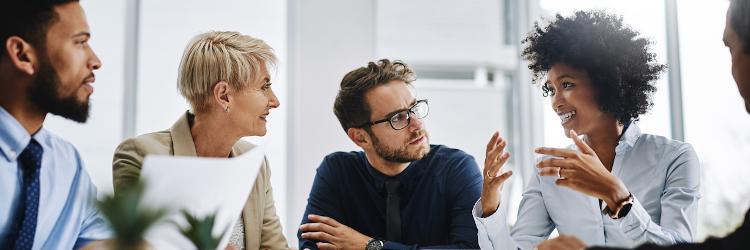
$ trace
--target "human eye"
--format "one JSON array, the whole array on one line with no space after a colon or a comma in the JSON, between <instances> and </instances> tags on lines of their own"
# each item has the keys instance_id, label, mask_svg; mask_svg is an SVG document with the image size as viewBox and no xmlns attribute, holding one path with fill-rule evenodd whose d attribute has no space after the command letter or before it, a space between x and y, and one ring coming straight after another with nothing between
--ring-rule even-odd
<instances>
[{"instance_id":1,"label":"human eye","mask_svg":"<svg viewBox=\"0 0 750 250\"><path fill-rule=\"evenodd\" d=\"M265 91L271 89L272 82L271 84L271 82L267 82L263 84L261 88L261 90Z\"/></svg>"},{"instance_id":2,"label":"human eye","mask_svg":"<svg viewBox=\"0 0 750 250\"><path fill-rule=\"evenodd\" d=\"M390 118L390 121L393 123L401 122L407 119L407 112L406 114L405 110L394 115Z\"/></svg>"},{"instance_id":3,"label":"human eye","mask_svg":"<svg viewBox=\"0 0 750 250\"><path fill-rule=\"evenodd\" d=\"M562 88L564 89L568 89L574 87L575 85L574 83L568 82L563 82L562 84Z\"/></svg>"}]
</instances>

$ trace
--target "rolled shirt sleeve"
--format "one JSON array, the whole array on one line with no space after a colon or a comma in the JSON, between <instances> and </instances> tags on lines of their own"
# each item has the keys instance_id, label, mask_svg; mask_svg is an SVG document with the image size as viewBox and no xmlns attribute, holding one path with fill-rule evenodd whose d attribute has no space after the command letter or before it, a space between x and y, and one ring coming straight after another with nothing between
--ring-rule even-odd
<instances>
[{"instance_id":1,"label":"rolled shirt sleeve","mask_svg":"<svg viewBox=\"0 0 750 250\"><path fill-rule=\"evenodd\" d=\"M481 249L533 249L534 246L547 238L554 229L554 225L547 211L542 195L540 187L540 181L538 175L532 175L529 179L526 189L523 194L516 223L511 231L507 222L507 212L503 209L499 209L493 214L485 218L481 218L482 214L481 199L475 204L473 211L473 215L478 231L478 238Z\"/></svg>"}]
</instances>

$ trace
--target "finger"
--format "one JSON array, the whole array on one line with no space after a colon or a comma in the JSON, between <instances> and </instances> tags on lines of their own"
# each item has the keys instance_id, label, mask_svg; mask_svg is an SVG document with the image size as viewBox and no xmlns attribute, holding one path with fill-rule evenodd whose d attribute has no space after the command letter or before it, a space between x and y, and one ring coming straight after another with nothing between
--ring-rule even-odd
<instances>
[{"instance_id":1,"label":"finger","mask_svg":"<svg viewBox=\"0 0 750 250\"><path fill-rule=\"evenodd\" d=\"M564 178L560 178L562 179L557 179L554 183L558 186L570 188L575 190L575 186L573 181L570 179Z\"/></svg>"},{"instance_id":2,"label":"finger","mask_svg":"<svg viewBox=\"0 0 750 250\"><path fill-rule=\"evenodd\" d=\"M578 137L578 135L575 131L571 129L569 133L570 136L580 151L586 154L595 155L595 153L582 139Z\"/></svg>"},{"instance_id":3,"label":"finger","mask_svg":"<svg viewBox=\"0 0 750 250\"><path fill-rule=\"evenodd\" d=\"M513 171L508 171L493 179L492 182L494 184L500 184L504 182L513 175Z\"/></svg>"},{"instance_id":4,"label":"finger","mask_svg":"<svg viewBox=\"0 0 750 250\"><path fill-rule=\"evenodd\" d=\"M567 149L555 148L544 147L540 147L535 149L535 153L540 154L548 155L566 158L571 158L576 156L576 151Z\"/></svg>"},{"instance_id":5,"label":"finger","mask_svg":"<svg viewBox=\"0 0 750 250\"><path fill-rule=\"evenodd\" d=\"M501 152L506 148L507 142L502 136L499 136L497 142L497 146Z\"/></svg>"},{"instance_id":6,"label":"finger","mask_svg":"<svg viewBox=\"0 0 750 250\"><path fill-rule=\"evenodd\" d=\"M307 223L300 226L300 230L304 232L325 232L331 234L333 234L335 228L327 224L323 223Z\"/></svg>"},{"instance_id":7,"label":"finger","mask_svg":"<svg viewBox=\"0 0 750 250\"><path fill-rule=\"evenodd\" d=\"M566 169L562 168L564 169L560 169L559 175L561 178L568 179L575 179L576 175L576 171L571 169Z\"/></svg>"},{"instance_id":8,"label":"finger","mask_svg":"<svg viewBox=\"0 0 750 250\"><path fill-rule=\"evenodd\" d=\"M496 131L491 138L486 147L486 152L488 152L492 150L495 146L497 142L497 138L499 137L499 131Z\"/></svg>"},{"instance_id":9,"label":"finger","mask_svg":"<svg viewBox=\"0 0 750 250\"><path fill-rule=\"evenodd\" d=\"M538 162L537 165L538 168L552 167L561 168L570 168L575 167L574 163L567 159L552 158L548 158Z\"/></svg>"},{"instance_id":10,"label":"finger","mask_svg":"<svg viewBox=\"0 0 750 250\"><path fill-rule=\"evenodd\" d=\"M488 150L486 153L486 157L484 163L484 169L483 173L489 178L493 178L494 176L490 174L491 166L493 166L498 156L502 153L503 147L499 146L504 144L504 140L498 135L497 137L493 137L492 141L490 146L488 143Z\"/></svg>"},{"instance_id":11,"label":"finger","mask_svg":"<svg viewBox=\"0 0 750 250\"><path fill-rule=\"evenodd\" d=\"M314 214L310 214L309 216L308 214L308 219L314 222L319 222L327 224L333 227L337 227L341 224L335 220L329 217L316 215Z\"/></svg>"},{"instance_id":12,"label":"finger","mask_svg":"<svg viewBox=\"0 0 750 250\"><path fill-rule=\"evenodd\" d=\"M498 165L500 166L504 166L507 162L511 156L512 155L508 152L505 152L499 156L498 161Z\"/></svg>"},{"instance_id":13,"label":"finger","mask_svg":"<svg viewBox=\"0 0 750 250\"><path fill-rule=\"evenodd\" d=\"M332 242L334 238L333 236L327 233L323 232L307 232L301 234L301 237L307 239L319 241Z\"/></svg>"},{"instance_id":14,"label":"finger","mask_svg":"<svg viewBox=\"0 0 750 250\"><path fill-rule=\"evenodd\" d=\"M560 168L556 167L543 167L539 169L539 173L538 174L539 176L543 176L558 177Z\"/></svg>"},{"instance_id":15,"label":"finger","mask_svg":"<svg viewBox=\"0 0 750 250\"><path fill-rule=\"evenodd\" d=\"M489 176L494 177L492 178L497 177L497 176L501 170L502 166L506 163L510 156L510 152L503 152L503 154L497 156L497 158L493 160L493 162L489 167Z\"/></svg>"},{"instance_id":16,"label":"finger","mask_svg":"<svg viewBox=\"0 0 750 250\"><path fill-rule=\"evenodd\" d=\"M491 164L493 160L495 160L499 154L500 155L503 151L504 149L506 144L505 140L501 137L497 137L495 143L489 151L488 152L487 150L485 163L487 164Z\"/></svg>"},{"instance_id":17,"label":"finger","mask_svg":"<svg viewBox=\"0 0 750 250\"><path fill-rule=\"evenodd\" d=\"M318 249L325 250L334 250L339 249L336 246L330 243L320 242L319 242L315 244L317 245Z\"/></svg>"}]
</instances>

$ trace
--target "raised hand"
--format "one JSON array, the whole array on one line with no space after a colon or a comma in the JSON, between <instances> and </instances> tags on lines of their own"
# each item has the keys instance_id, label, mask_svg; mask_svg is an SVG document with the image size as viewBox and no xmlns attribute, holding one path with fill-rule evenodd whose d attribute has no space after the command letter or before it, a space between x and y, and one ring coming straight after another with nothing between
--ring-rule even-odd
<instances>
[{"instance_id":1,"label":"raised hand","mask_svg":"<svg viewBox=\"0 0 750 250\"><path fill-rule=\"evenodd\" d=\"M495 132L486 147L486 155L483 172L484 174L483 189L481 195L482 213L482 217L486 217L495 213L500 203L500 196L504 182L512 175L512 171L502 172L502 166L506 163L510 156L510 154L504 150L507 144L507 143L499 134L499 132Z\"/></svg>"},{"instance_id":2,"label":"raised hand","mask_svg":"<svg viewBox=\"0 0 750 250\"><path fill-rule=\"evenodd\" d=\"M571 130L570 136L579 150L575 150L555 148L538 148L534 151L537 153L558 157L546 159L537 163L537 167L540 168L539 176L554 176L559 178L556 182L557 185L567 187L577 191L600 199L606 202L608 206L615 206L628 198L630 194L625 185L604 166L594 151L584 141L580 139L575 131Z\"/></svg>"}]
</instances>

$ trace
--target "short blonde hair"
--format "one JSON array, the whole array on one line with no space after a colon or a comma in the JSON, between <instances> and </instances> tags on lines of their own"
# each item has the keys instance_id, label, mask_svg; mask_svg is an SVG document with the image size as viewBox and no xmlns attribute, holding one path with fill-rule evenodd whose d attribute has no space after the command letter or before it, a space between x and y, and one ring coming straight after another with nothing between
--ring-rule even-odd
<instances>
[{"instance_id":1,"label":"short blonde hair","mask_svg":"<svg viewBox=\"0 0 750 250\"><path fill-rule=\"evenodd\" d=\"M255 80L261 77L263 66L267 68L274 66L277 60L272 48L262 40L235 32L221 32L213 31L198 35L190 42L185 50L179 66L178 88L182 96L188 100L194 112L208 111L210 100L213 95L212 89L217 82L226 81L231 87L237 90L242 90Z\"/></svg>"}]
</instances>

